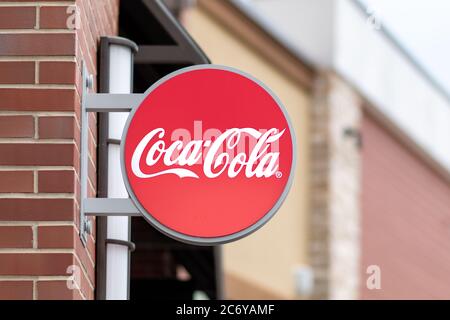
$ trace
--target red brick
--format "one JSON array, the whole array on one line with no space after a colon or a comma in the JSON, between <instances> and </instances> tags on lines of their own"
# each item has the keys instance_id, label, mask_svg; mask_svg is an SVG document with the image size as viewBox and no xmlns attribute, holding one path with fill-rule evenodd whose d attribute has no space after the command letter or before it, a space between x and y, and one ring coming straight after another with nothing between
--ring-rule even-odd
<instances>
[{"instance_id":1,"label":"red brick","mask_svg":"<svg viewBox=\"0 0 450 320\"><path fill-rule=\"evenodd\" d=\"M67 281L37 281L37 299L40 300L82 300L82 297L80 293L79 289L69 289Z\"/></svg>"},{"instance_id":2,"label":"red brick","mask_svg":"<svg viewBox=\"0 0 450 320\"><path fill-rule=\"evenodd\" d=\"M89 195L94 197L96 195L97 185L97 174L96 167L91 163L93 162L89 160L88 165L88 176L93 188L94 188L94 193L95 194Z\"/></svg>"},{"instance_id":3,"label":"red brick","mask_svg":"<svg viewBox=\"0 0 450 320\"><path fill-rule=\"evenodd\" d=\"M34 118L31 116L0 116L0 138L30 138L34 137Z\"/></svg>"},{"instance_id":4,"label":"red brick","mask_svg":"<svg viewBox=\"0 0 450 320\"><path fill-rule=\"evenodd\" d=\"M73 111L75 107L75 90L69 89L0 89L0 110L13 111Z\"/></svg>"},{"instance_id":5,"label":"red brick","mask_svg":"<svg viewBox=\"0 0 450 320\"><path fill-rule=\"evenodd\" d=\"M89 123L90 130L94 139L97 140L97 113L89 113L88 119Z\"/></svg>"},{"instance_id":6,"label":"red brick","mask_svg":"<svg viewBox=\"0 0 450 320\"><path fill-rule=\"evenodd\" d=\"M33 248L33 237L32 228L28 226L0 226L0 248Z\"/></svg>"},{"instance_id":7,"label":"red brick","mask_svg":"<svg viewBox=\"0 0 450 320\"><path fill-rule=\"evenodd\" d=\"M89 219L91 219L93 228L92 237L89 237L86 246L88 250L88 252L91 258L95 261L96 253L96 244L94 239L96 239L96 219L92 217Z\"/></svg>"},{"instance_id":8,"label":"red brick","mask_svg":"<svg viewBox=\"0 0 450 320\"><path fill-rule=\"evenodd\" d=\"M8 2L41 2L41 0L8 0ZM66 0L45 0L45 2L69 2Z\"/></svg>"},{"instance_id":9,"label":"red brick","mask_svg":"<svg viewBox=\"0 0 450 320\"><path fill-rule=\"evenodd\" d=\"M85 61L94 75L97 68L97 42L100 35L113 35L117 30L118 1L112 0L77 2L83 14L82 29L76 31L78 39L72 34L51 33L45 34L30 33L17 35L6 34L0 35L0 54L32 56L40 55L44 56L61 55L76 58L77 62ZM79 116L80 100L76 93L65 95L64 90L55 88L46 92L36 88L39 92L28 89L0 89L0 111L61 112L67 111L72 112ZM77 217L74 199L0 199L0 220L13 221L76 221ZM95 268L88 255L95 259L95 243L90 236L87 250L82 246L74 227L40 227L37 233L40 246L50 248L56 237L58 247L69 248L76 247L75 252L66 264L75 264L82 263L86 270L89 281L83 272L81 276L81 289L85 298L94 299ZM79 156L77 149L61 150L57 147L31 147L37 149L32 153L28 150L29 146L19 146L5 147L0 143L0 166L14 161L17 165L64 166L78 168ZM17 261L19 254L5 258L0 256L0 275L34 275L38 273L51 276L66 275L66 266L57 269L51 269L60 263L53 253L50 266L42 266L44 257L30 259L30 253L22 253L23 260ZM38 84L74 84L78 89L81 82L80 71L76 69L75 62L62 62L40 61ZM66 281L45 281L38 279L36 286L36 295L38 299L81 299L79 290L67 291ZM65 28L67 1L48 0L61 5L58 9L42 2L40 9L40 28ZM59 171L55 172L39 171L38 184L39 192L50 193L59 190L71 191L70 180L64 177L58 178ZM42 128L35 128L39 134L39 139L72 139L79 140L79 127L70 125L64 118L59 127L43 126L52 130L46 131ZM26 73L26 81L33 83L34 73L20 72L20 75L3 72L3 77L6 77L5 84L25 83L23 78ZM89 148L94 164L89 169L91 179L95 180L95 167L96 147L90 140ZM97 127L91 120L95 117L90 115L89 122L95 138ZM64 159L48 162L56 154L61 154ZM3 151L12 151L20 155L5 156ZM52 201L67 201L66 203L55 205ZM65 229L72 229L72 240L68 234ZM10 268L14 267L14 274L9 274L8 263ZM49 150L54 154L50 157L44 156ZM36 266L41 266L44 270L36 270ZM66 158L66 153L71 154L71 159ZM31 0L16 0L20 3ZM19 69L12 67L13 73ZM30 4L23 3L27 8ZM76 241L72 246L71 241Z\"/></svg>"},{"instance_id":10,"label":"red brick","mask_svg":"<svg viewBox=\"0 0 450 320\"><path fill-rule=\"evenodd\" d=\"M75 117L57 117L39 117L38 122L38 134L40 139L74 139Z\"/></svg>"},{"instance_id":11,"label":"red brick","mask_svg":"<svg viewBox=\"0 0 450 320\"><path fill-rule=\"evenodd\" d=\"M82 264L82 266L87 273L87 278L84 273L80 280L81 280L81 287L82 291L89 300L91 295L93 299L93 295L90 286L95 286L95 269L94 265L90 261L88 257L87 252L83 245L82 245L80 240L77 240L76 249L76 254L79 260Z\"/></svg>"},{"instance_id":12,"label":"red brick","mask_svg":"<svg viewBox=\"0 0 450 320\"><path fill-rule=\"evenodd\" d=\"M38 248L46 249L67 248L74 248L74 237L76 236L74 226L38 226Z\"/></svg>"},{"instance_id":13,"label":"red brick","mask_svg":"<svg viewBox=\"0 0 450 320\"><path fill-rule=\"evenodd\" d=\"M76 52L75 47L75 34L71 33L52 33L44 34L40 33L28 34L11 34L0 34L0 55L9 56L74 56Z\"/></svg>"},{"instance_id":14,"label":"red brick","mask_svg":"<svg viewBox=\"0 0 450 320\"><path fill-rule=\"evenodd\" d=\"M79 121L76 121L74 125L74 139L79 150L81 149L80 143L81 137L81 133L79 123ZM77 119L79 119L78 116Z\"/></svg>"},{"instance_id":15,"label":"red brick","mask_svg":"<svg viewBox=\"0 0 450 320\"><path fill-rule=\"evenodd\" d=\"M89 135L88 140L88 148L89 154L91 158L94 165L96 164L97 156L97 141L92 138L92 135Z\"/></svg>"},{"instance_id":16,"label":"red brick","mask_svg":"<svg viewBox=\"0 0 450 320\"><path fill-rule=\"evenodd\" d=\"M74 217L74 199L0 199L0 221L73 221Z\"/></svg>"},{"instance_id":17,"label":"red brick","mask_svg":"<svg viewBox=\"0 0 450 320\"><path fill-rule=\"evenodd\" d=\"M33 300L33 281L0 281L0 300Z\"/></svg>"},{"instance_id":18,"label":"red brick","mask_svg":"<svg viewBox=\"0 0 450 320\"><path fill-rule=\"evenodd\" d=\"M0 275L31 276L48 276L67 275L67 268L74 264L73 255L69 253L28 253L24 254L4 253L0 253Z\"/></svg>"},{"instance_id":19,"label":"red brick","mask_svg":"<svg viewBox=\"0 0 450 320\"><path fill-rule=\"evenodd\" d=\"M36 19L36 7L0 7L0 29L32 29L35 27Z\"/></svg>"},{"instance_id":20,"label":"red brick","mask_svg":"<svg viewBox=\"0 0 450 320\"><path fill-rule=\"evenodd\" d=\"M24 62L0 62L0 84L35 84L35 62L26 61Z\"/></svg>"},{"instance_id":21,"label":"red brick","mask_svg":"<svg viewBox=\"0 0 450 320\"><path fill-rule=\"evenodd\" d=\"M68 7L64 6L54 6L50 7L40 7L40 29L68 29L67 22L71 15L73 15L73 11L67 12Z\"/></svg>"},{"instance_id":22,"label":"red brick","mask_svg":"<svg viewBox=\"0 0 450 320\"><path fill-rule=\"evenodd\" d=\"M8 166L71 166L74 164L75 150L74 144L31 144L25 143L23 144L0 144L0 165Z\"/></svg>"},{"instance_id":23,"label":"red brick","mask_svg":"<svg viewBox=\"0 0 450 320\"><path fill-rule=\"evenodd\" d=\"M81 291L86 299L88 300L92 300L96 297L94 297L94 292L91 287L95 287L95 277L93 281L91 281L83 274L85 273L81 273L80 282ZM93 273L95 276L95 271ZM94 270L93 267L92 270Z\"/></svg>"},{"instance_id":24,"label":"red brick","mask_svg":"<svg viewBox=\"0 0 450 320\"><path fill-rule=\"evenodd\" d=\"M39 84L74 84L76 79L76 64L73 62L40 62L39 67L40 70L39 75Z\"/></svg>"},{"instance_id":25,"label":"red brick","mask_svg":"<svg viewBox=\"0 0 450 320\"><path fill-rule=\"evenodd\" d=\"M74 171L38 171L38 193L74 193L75 189L75 176Z\"/></svg>"},{"instance_id":26,"label":"red brick","mask_svg":"<svg viewBox=\"0 0 450 320\"><path fill-rule=\"evenodd\" d=\"M32 171L0 171L0 193L30 193L34 192L34 175Z\"/></svg>"},{"instance_id":27,"label":"red brick","mask_svg":"<svg viewBox=\"0 0 450 320\"><path fill-rule=\"evenodd\" d=\"M89 279L91 283L95 283L95 266L91 261L89 257L91 253L90 251L88 256L88 252L82 243L79 237L75 237L75 252L81 263L87 272L88 279ZM91 258L95 260L95 255L91 255ZM94 242L90 239L88 239L88 242Z\"/></svg>"}]
</instances>

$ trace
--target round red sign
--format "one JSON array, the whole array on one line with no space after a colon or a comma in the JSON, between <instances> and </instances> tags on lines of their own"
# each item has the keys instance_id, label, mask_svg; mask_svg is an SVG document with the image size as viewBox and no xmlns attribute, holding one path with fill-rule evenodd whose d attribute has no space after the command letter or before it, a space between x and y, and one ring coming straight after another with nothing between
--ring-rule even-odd
<instances>
[{"instance_id":1,"label":"round red sign","mask_svg":"<svg viewBox=\"0 0 450 320\"><path fill-rule=\"evenodd\" d=\"M267 87L250 76L232 68L212 65L202 65L179 70L163 78L148 90L142 103L131 112L125 128L122 141L122 170L126 187L132 199L145 218L160 231L176 239L193 244L212 245L236 240L258 229L274 215L286 196L292 181L295 159L293 131L286 112L281 103Z\"/></svg>"}]
</instances>

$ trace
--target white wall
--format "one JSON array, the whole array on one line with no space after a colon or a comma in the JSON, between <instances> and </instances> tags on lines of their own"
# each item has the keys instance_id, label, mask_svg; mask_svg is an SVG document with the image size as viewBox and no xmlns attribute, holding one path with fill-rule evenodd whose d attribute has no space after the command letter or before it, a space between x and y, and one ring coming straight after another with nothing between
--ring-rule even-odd
<instances>
[{"instance_id":1,"label":"white wall","mask_svg":"<svg viewBox=\"0 0 450 320\"><path fill-rule=\"evenodd\" d=\"M333 12L333 0L235 0L234 2L242 8L247 10L250 16L264 25L271 30L277 38L281 38L290 49L304 57L308 61L314 64L324 65L328 66L332 59L332 34Z\"/></svg>"},{"instance_id":2,"label":"white wall","mask_svg":"<svg viewBox=\"0 0 450 320\"><path fill-rule=\"evenodd\" d=\"M234 0L248 10L254 19L260 21L262 25L272 30L275 36L281 35L281 39L302 56L319 68L332 68L358 89L361 94L392 120L435 159L450 171L450 101L437 89L429 81L383 33L370 27L367 23L367 16L350 0Z\"/></svg>"},{"instance_id":3,"label":"white wall","mask_svg":"<svg viewBox=\"0 0 450 320\"><path fill-rule=\"evenodd\" d=\"M366 18L357 7L347 0L337 0L335 25L334 30L334 51L332 64L337 71L355 85L365 97L388 116L413 139L450 171L450 102L437 90L426 79L381 32L373 29L366 23Z\"/></svg>"}]
</instances>

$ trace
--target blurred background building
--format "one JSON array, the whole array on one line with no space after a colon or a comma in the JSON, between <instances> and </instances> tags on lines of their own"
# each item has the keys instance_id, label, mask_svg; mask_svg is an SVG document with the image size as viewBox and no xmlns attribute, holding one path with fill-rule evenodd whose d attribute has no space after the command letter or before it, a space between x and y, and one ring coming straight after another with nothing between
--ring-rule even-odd
<instances>
[{"instance_id":1,"label":"blurred background building","mask_svg":"<svg viewBox=\"0 0 450 320\"><path fill-rule=\"evenodd\" d=\"M194 64L213 63L235 67L251 74L269 86L283 102L291 118L297 137L297 164L295 180L289 195L277 215L259 231L242 240L219 247L194 247L176 242L160 234L140 218L132 218L131 235L137 249L131 254L130 299L173 298L280 299L383 299L450 298L450 186L450 98L445 85L408 51L363 0L123 0L79 1L66 1L80 8L80 24L76 32L67 27L68 3L53 2L0 3L0 298L35 299L106 299L105 227L101 219L97 221L97 229L84 248L78 238L78 164L76 160L79 148L79 97L81 63L86 60L91 73L97 76L98 90L102 91L100 37L119 35L135 42L140 48L134 63L134 92L143 92L157 80L176 69ZM106 196L109 178L101 170L109 156L105 147L111 142L102 134L108 124L103 115L91 118L90 195ZM67 268L70 263L82 266L82 286L73 292L66 288Z\"/></svg>"},{"instance_id":2,"label":"blurred background building","mask_svg":"<svg viewBox=\"0 0 450 320\"><path fill-rule=\"evenodd\" d=\"M182 12L182 23L214 63L234 66L255 75L275 90L287 107L296 129L299 161L294 186L286 202L275 219L258 233L223 248L225 295L230 298L330 298L334 299L383 298L450 298L450 282L446 278L446 271L450 269L450 261L448 256L450 211L450 100L443 84L434 80L429 71L422 66L381 23L381 19L370 8L356 1L260 0L212 1L200 0ZM381 289L372 288L370 283L379 270ZM407 4L403 14L408 15Z\"/></svg>"}]
</instances>

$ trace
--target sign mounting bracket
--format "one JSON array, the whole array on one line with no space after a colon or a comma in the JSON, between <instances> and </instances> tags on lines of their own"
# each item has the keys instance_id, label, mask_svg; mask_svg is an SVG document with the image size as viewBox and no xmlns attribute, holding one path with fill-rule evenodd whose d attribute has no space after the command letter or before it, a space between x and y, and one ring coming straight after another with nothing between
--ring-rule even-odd
<instances>
[{"instance_id":1,"label":"sign mounting bracket","mask_svg":"<svg viewBox=\"0 0 450 320\"><path fill-rule=\"evenodd\" d=\"M89 91L93 89L93 76L89 74L85 64L83 62L82 73L81 119L80 182L81 191L80 204L80 238L83 244L86 245L88 236L92 233L92 223L89 217L94 216L140 216L138 209L129 198L118 199L104 198L92 198L88 197L88 175L89 153L88 149L89 129L89 125L88 116L89 112L126 112L130 111L141 103L145 97L143 94L106 94L90 93Z\"/></svg>"},{"instance_id":2,"label":"sign mounting bracket","mask_svg":"<svg viewBox=\"0 0 450 320\"><path fill-rule=\"evenodd\" d=\"M114 112L128 112L140 105L146 96L142 94L125 94L89 93L93 88L93 79L83 62L82 71L81 123L80 174L81 195L80 206L80 235L81 241L85 246L89 234L92 233L92 223L89 216L136 216L141 215L131 199L88 198L88 174L89 154L88 147L89 129L88 112L95 112L105 113ZM143 52L134 57L136 64L185 63L190 64L201 64L210 63L208 58L182 27L178 24L161 1L153 1L143 0L145 6L154 14L156 19L163 25L177 44L172 46L141 45L138 50Z\"/></svg>"}]
</instances>

